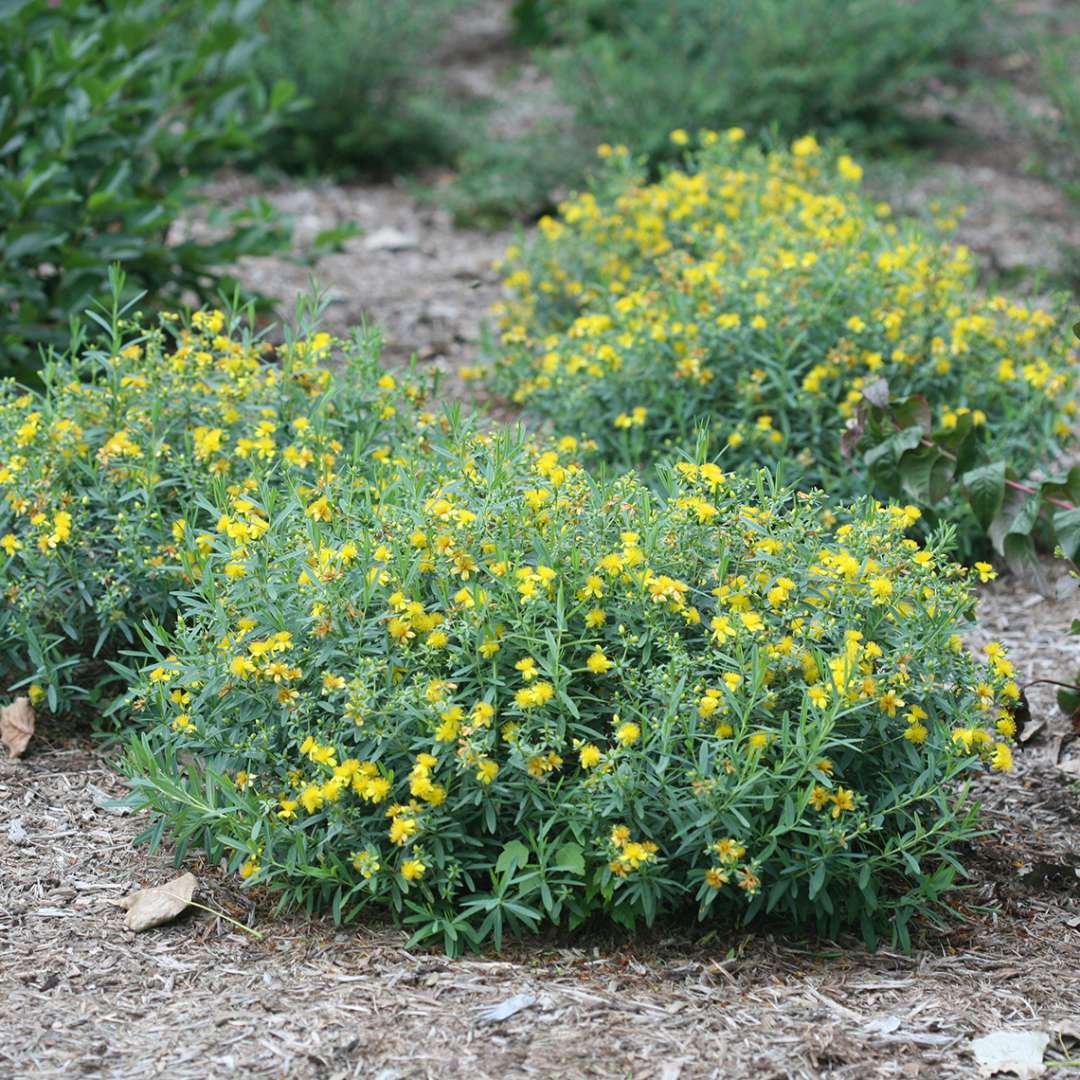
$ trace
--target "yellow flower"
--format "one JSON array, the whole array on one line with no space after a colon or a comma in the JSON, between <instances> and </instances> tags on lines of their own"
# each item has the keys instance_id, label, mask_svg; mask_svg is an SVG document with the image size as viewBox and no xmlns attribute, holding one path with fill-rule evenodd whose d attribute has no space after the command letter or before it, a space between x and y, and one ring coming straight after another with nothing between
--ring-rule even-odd
<instances>
[{"instance_id":1,"label":"yellow flower","mask_svg":"<svg viewBox=\"0 0 1080 1080\"><path fill-rule=\"evenodd\" d=\"M895 717L898 710L904 706L905 702L893 689L889 689L877 702L882 711L891 717Z\"/></svg>"},{"instance_id":2,"label":"yellow flower","mask_svg":"<svg viewBox=\"0 0 1080 1080\"><path fill-rule=\"evenodd\" d=\"M499 770L499 766L494 760L484 758L478 764L476 778L481 784L489 785L493 782L497 775Z\"/></svg>"},{"instance_id":3,"label":"yellow flower","mask_svg":"<svg viewBox=\"0 0 1080 1080\"><path fill-rule=\"evenodd\" d=\"M733 838L727 837L717 841L711 845L711 851L717 855L722 862L729 863L736 862L746 854L746 848Z\"/></svg>"},{"instance_id":4,"label":"yellow flower","mask_svg":"<svg viewBox=\"0 0 1080 1080\"><path fill-rule=\"evenodd\" d=\"M857 183L862 179L863 173L863 168L849 156L845 154L839 157L837 161L837 171L842 178L851 182Z\"/></svg>"},{"instance_id":5,"label":"yellow flower","mask_svg":"<svg viewBox=\"0 0 1080 1080\"><path fill-rule=\"evenodd\" d=\"M893 593L893 586L890 580L887 578L879 576L870 580L869 584L869 588L875 604L882 604L886 602Z\"/></svg>"},{"instance_id":6,"label":"yellow flower","mask_svg":"<svg viewBox=\"0 0 1080 1080\"><path fill-rule=\"evenodd\" d=\"M330 694L345 687L346 682L343 676L328 673L324 673L322 680L322 692L325 694Z\"/></svg>"},{"instance_id":7,"label":"yellow flower","mask_svg":"<svg viewBox=\"0 0 1080 1080\"><path fill-rule=\"evenodd\" d=\"M306 811L311 815L321 808L324 802L324 797L320 785L308 784L302 791L300 795L299 801Z\"/></svg>"},{"instance_id":8,"label":"yellow flower","mask_svg":"<svg viewBox=\"0 0 1080 1080\"><path fill-rule=\"evenodd\" d=\"M586 665L589 671L595 674L604 674L615 666L613 661L606 657L602 649L597 648L590 656L586 662Z\"/></svg>"},{"instance_id":9,"label":"yellow flower","mask_svg":"<svg viewBox=\"0 0 1080 1080\"><path fill-rule=\"evenodd\" d=\"M620 724L616 731L616 738L619 743L625 747L632 745L640 739L641 735L641 730L638 724L631 721Z\"/></svg>"},{"instance_id":10,"label":"yellow flower","mask_svg":"<svg viewBox=\"0 0 1080 1080\"><path fill-rule=\"evenodd\" d=\"M600 749L593 744L587 744L581 748L579 755L579 762L582 768L586 769L590 769L596 766L600 761L602 757Z\"/></svg>"},{"instance_id":11,"label":"yellow flower","mask_svg":"<svg viewBox=\"0 0 1080 1080\"><path fill-rule=\"evenodd\" d=\"M842 787L838 787L832 798L833 807L831 813L834 818L838 818L843 811L853 811L855 807L854 800L854 793L849 789Z\"/></svg>"},{"instance_id":12,"label":"yellow flower","mask_svg":"<svg viewBox=\"0 0 1080 1080\"><path fill-rule=\"evenodd\" d=\"M704 879L706 884L715 889L718 889L729 882L730 877L718 868L712 867L705 871Z\"/></svg>"},{"instance_id":13,"label":"yellow flower","mask_svg":"<svg viewBox=\"0 0 1080 1080\"><path fill-rule=\"evenodd\" d=\"M326 496L322 496L307 507L305 512L307 516L318 521L327 522L331 521L332 513Z\"/></svg>"},{"instance_id":14,"label":"yellow flower","mask_svg":"<svg viewBox=\"0 0 1080 1080\"><path fill-rule=\"evenodd\" d=\"M415 819L410 817L396 816L392 820L388 836L391 842L402 847L406 842L418 832L419 826Z\"/></svg>"},{"instance_id":15,"label":"yellow flower","mask_svg":"<svg viewBox=\"0 0 1080 1080\"><path fill-rule=\"evenodd\" d=\"M419 859L407 859L401 866L401 873L405 880L410 881L418 880L422 878L427 868L425 864Z\"/></svg>"}]
</instances>

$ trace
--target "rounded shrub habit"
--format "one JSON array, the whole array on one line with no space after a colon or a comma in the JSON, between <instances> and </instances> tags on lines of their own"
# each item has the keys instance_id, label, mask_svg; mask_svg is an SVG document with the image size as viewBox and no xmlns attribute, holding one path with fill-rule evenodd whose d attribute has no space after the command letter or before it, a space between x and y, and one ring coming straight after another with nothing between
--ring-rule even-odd
<instances>
[{"instance_id":1,"label":"rounded shrub habit","mask_svg":"<svg viewBox=\"0 0 1080 1080\"><path fill-rule=\"evenodd\" d=\"M163 633L128 702L143 731L130 742L128 768L140 803L154 813L148 837L200 845L289 906L326 907L343 919L375 906L452 950L555 924L574 927L595 914L631 927L677 911L748 921L771 912L828 930L860 923L868 939L884 924L904 943L913 914L931 911L957 874L956 845L976 834L975 815L958 780L974 768L1008 769L1017 688L1001 648L974 659L956 636L973 608L967 572L949 561L940 536L924 547L903 536L919 511L864 501L838 514L813 497L774 488L766 474L738 478L700 459L665 474L668 490L658 498L632 477L601 483L576 464L574 440L536 446L511 433L483 434L454 419L420 448L405 448L361 471L343 468L306 490L265 479L236 495L202 550L191 537L180 542L201 566L174 634Z\"/></svg>"},{"instance_id":2,"label":"rounded shrub habit","mask_svg":"<svg viewBox=\"0 0 1080 1080\"><path fill-rule=\"evenodd\" d=\"M606 163L590 189L563 204L557 217L543 219L535 237L508 250L505 265L508 298L499 310L501 333L493 374L496 387L530 412L549 419L559 432L588 435L600 456L623 467L647 465L689 443L704 422L727 467L784 462L786 475L849 499L873 488L860 454L844 461L841 440L869 387L886 382L892 398L925 397L929 426L942 435L973 427L992 458L1003 458L1020 477L1049 462L1071 435L1076 409L1076 365L1065 323L1047 311L977 292L971 255L925 225L895 221L886 205L869 200L860 190L862 168L847 155L834 155L807 135L786 148L762 152L735 130L702 133L683 163L649 184L625 148L600 147ZM961 546L971 520L958 505L935 505L937 484L908 475L902 479L905 496L962 525ZM671 137L685 147L692 139L678 130Z\"/></svg>"},{"instance_id":3,"label":"rounded shrub habit","mask_svg":"<svg viewBox=\"0 0 1080 1080\"><path fill-rule=\"evenodd\" d=\"M237 500L269 473L281 485L304 489L325 480L344 458L374 459L414 426L413 406L424 394L417 384L402 385L377 364L377 341L360 336L339 346L343 352L334 375L322 364L335 344L328 334L311 331L293 336L277 349L254 337L242 319L217 310L198 311L187 322L169 313L150 326L134 315L131 305L114 307L103 345L76 348L44 365L42 391L30 391L8 380L0 385L0 658L7 686L29 686L35 704L46 699L53 710L108 703L122 685L121 652L137 647L144 621L170 622L177 591L200 577L224 499ZM264 526L248 515L230 528L237 537L254 535Z\"/></svg>"}]
</instances>

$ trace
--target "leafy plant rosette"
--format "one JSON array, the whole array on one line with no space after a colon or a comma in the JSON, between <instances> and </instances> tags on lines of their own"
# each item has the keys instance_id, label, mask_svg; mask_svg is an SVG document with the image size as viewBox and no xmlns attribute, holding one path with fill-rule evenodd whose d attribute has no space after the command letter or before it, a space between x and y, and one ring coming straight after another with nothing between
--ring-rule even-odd
<instances>
[{"instance_id":1,"label":"leafy plant rosette","mask_svg":"<svg viewBox=\"0 0 1080 1080\"><path fill-rule=\"evenodd\" d=\"M134 681L130 705L142 725L126 759L137 803L154 813L146 838L202 847L288 907L327 908L340 920L377 907L452 951L555 924L573 928L596 914L630 927L696 907L699 916L751 920L770 912L832 932L854 922L871 942L885 925L905 944L913 916L933 913L960 871L955 848L979 831L963 777L976 769L1008 769L1017 688L1000 645L975 660L956 636L973 609L966 571L949 562L941 534L925 547L903 537L919 511L861 502L840 527L817 500L775 488L765 474L736 479L713 464L685 462L669 476L670 494L659 501L634 477L600 483L574 463L575 445L533 446L511 433L475 434L458 420L427 452L384 463L372 478L343 471L315 497L267 484L247 495L265 529L239 540L216 533L174 634L159 634L155 658Z\"/></svg>"},{"instance_id":2,"label":"leafy plant rosette","mask_svg":"<svg viewBox=\"0 0 1080 1080\"><path fill-rule=\"evenodd\" d=\"M557 217L542 220L536 237L506 252L507 301L497 309L501 331L492 375L497 389L562 432L588 435L600 456L622 467L646 465L690 442L696 427L708 421L715 442L725 447L724 465L769 464L790 458L788 478L818 484L840 499L873 489L862 461L844 461L841 442L869 386L886 381L895 400L918 395L927 402L930 425L947 432L966 425L991 459L1003 458L1020 477L1049 462L1071 438L1077 388L1075 357L1060 319L1047 311L976 292L971 254L948 243L935 228L893 218L887 206L869 200L860 190L861 167L847 155L826 152L810 135L770 152L747 146L740 128L700 134L700 148L654 183L648 183L625 148L600 147L608 165L589 190L563 204ZM880 495L901 491L938 517L959 522L961 550L968 550L971 516L960 499L938 502L911 471ZM671 137L684 146L691 136L678 130Z\"/></svg>"},{"instance_id":3,"label":"leafy plant rosette","mask_svg":"<svg viewBox=\"0 0 1080 1080\"><path fill-rule=\"evenodd\" d=\"M219 534L238 541L258 535L267 525L247 495L269 475L302 491L329 481L342 459L386 456L396 439L417 429L413 403L423 398L419 386L398 380L378 367L378 340L360 335L347 344L310 329L275 348L253 336L240 317L206 308L185 322L168 312L150 326L117 300L109 319L98 316L105 346L74 349L45 363L42 392L27 390L10 381L0 384L0 654L7 686L31 686L31 698L57 710L89 701L107 704L117 676L109 665L121 650L135 646L144 620L169 621L174 605L173 591L197 581ZM336 347L345 352L334 378L324 363ZM114 278L114 297L123 285Z\"/></svg>"}]
</instances>

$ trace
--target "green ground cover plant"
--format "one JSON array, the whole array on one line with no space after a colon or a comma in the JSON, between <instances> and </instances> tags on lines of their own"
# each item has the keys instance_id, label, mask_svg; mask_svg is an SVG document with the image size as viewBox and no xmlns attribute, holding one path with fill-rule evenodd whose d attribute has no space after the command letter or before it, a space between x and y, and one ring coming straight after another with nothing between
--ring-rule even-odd
<instances>
[{"instance_id":1,"label":"green ground cover plant","mask_svg":"<svg viewBox=\"0 0 1080 1080\"><path fill-rule=\"evenodd\" d=\"M435 56L449 15L464 4L456 0L268 0L259 22L266 35L266 45L258 54L258 69L268 85L287 80L297 87L301 101L263 144L262 162L291 171L383 176L450 161L463 144L468 110L447 95Z\"/></svg>"},{"instance_id":2,"label":"green ground cover plant","mask_svg":"<svg viewBox=\"0 0 1080 1080\"><path fill-rule=\"evenodd\" d=\"M3 374L33 367L40 344L66 344L70 319L108 291L107 267L116 260L124 265L132 289L175 300L187 293L211 297L222 284L223 268L243 254L269 250L283 242L284 233L267 206L258 202L220 222L218 239L170 242L170 228L193 202L195 189L217 166L249 156L275 122L289 92L284 86L265 91L250 71L261 40L252 31L251 18L258 5L240 0L123 0L105 5L72 0L12 0L4 5L0 52L0 343Z\"/></svg>"},{"instance_id":3,"label":"green ground cover plant","mask_svg":"<svg viewBox=\"0 0 1080 1080\"><path fill-rule=\"evenodd\" d=\"M929 79L950 73L958 51L978 27L979 13L990 6L975 0L881 4L859 0L767 0L749 5L733 0L688 0L659 4L644 0L552 3L550 21L557 36L571 47L555 51L551 67L563 95L591 136L628 143L655 160L672 156L667 136L674 118L687 128L728 126L734 120L756 131L776 126L784 135L823 129L861 146L910 140L923 123L904 107Z\"/></svg>"},{"instance_id":4,"label":"green ground cover plant","mask_svg":"<svg viewBox=\"0 0 1080 1080\"><path fill-rule=\"evenodd\" d=\"M692 442L696 428L708 422L714 446L723 449L725 466L782 463L788 477L848 499L866 491L912 499L932 515L959 522L964 552L976 547L981 532L964 499L949 499L944 455L919 444L924 435L938 434L961 474L982 460L1004 460L1018 478L1049 465L1072 438L1077 386L1073 343L1060 313L978 293L970 254L927 226L900 220L860 191L862 169L850 156L825 150L809 135L766 152L749 145L742 129L700 133L700 148L652 183L625 148L600 147L609 165L586 193L568 200L528 243L510 248L505 266L509 299L499 310L501 333L492 373L495 388L561 433L586 436L596 455L620 469L646 466ZM868 455L858 439L860 408L870 401L903 400L919 409L919 436L909 420L906 445L880 438ZM685 147L692 136L677 129L671 141Z\"/></svg>"},{"instance_id":5,"label":"green ground cover plant","mask_svg":"<svg viewBox=\"0 0 1080 1080\"><path fill-rule=\"evenodd\" d=\"M651 170L678 155L667 137L673 126L691 130L742 125L754 138L774 131L787 138L811 130L841 138L859 150L881 152L926 141L941 132L914 105L931 80L962 79L958 56L979 36L982 19L997 5L986 0L920 0L881 4L872 0L672 0L526 0L513 6L518 36L552 78L558 101L571 117L569 125L553 124L567 148L560 153L561 170L530 167L551 141L549 130L498 145L477 144L462 162L464 177L454 191L457 211L468 219L472 199L480 216L492 217L502 204L504 214L544 210L553 191L579 185L589 149L597 142L624 143L647 158Z\"/></svg>"}]
</instances>

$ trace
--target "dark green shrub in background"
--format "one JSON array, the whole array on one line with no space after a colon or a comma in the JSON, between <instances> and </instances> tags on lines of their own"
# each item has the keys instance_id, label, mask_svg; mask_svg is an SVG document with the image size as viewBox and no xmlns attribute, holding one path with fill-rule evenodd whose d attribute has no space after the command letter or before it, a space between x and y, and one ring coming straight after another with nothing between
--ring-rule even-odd
<instances>
[{"instance_id":1,"label":"dark green shrub in background","mask_svg":"<svg viewBox=\"0 0 1080 1080\"><path fill-rule=\"evenodd\" d=\"M929 77L947 73L951 58L972 32L983 0L914 0L908 3L882 3L878 0L684 0L659 4L649 0L604 0L571 10L568 31L571 48L553 59L552 69L562 94L586 128L608 141L622 141L654 156L665 156L673 121L686 128L721 126L729 122L760 129L776 124L784 134L826 129L862 146L908 139L919 134L920 124L902 110Z\"/></svg>"},{"instance_id":2,"label":"dark green shrub in background","mask_svg":"<svg viewBox=\"0 0 1080 1080\"><path fill-rule=\"evenodd\" d=\"M931 78L954 75L957 52L974 40L982 16L996 0L753 0L519 0L512 8L519 42L540 46L535 55L553 78L560 101L570 112L581 147L601 142L624 143L656 163L671 156L670 130L740 126L752 132L777 129L783 137L814 131L839 135L862 151L917 141L934 133L929 123L909 107ZM500 190L513 193L505 212L513 213L530 200L533 213L547 208L551 189L550 169L532 173L533 148L526 138L515 158L505 146L466 159L463 192L484 187L471 173L490 175L482 210L488 215ZM566 156L561 186L580 182L580 154Z\"/></svg>"},{"instance_id":3,"label":"dark green shrub in background","mask_svg":"<svg viewBox=\"0 0 1080 1080\"><path fill-rule=\"evenodd\" d=\"M186 239L170 244L170 228L193 199L193 190L213 169L248 156L271 129L291 91L284 85L267 91L252 75L252 62L261 46L254 21L263 0L113 0L103 5L74 0L7 0L0 5L0 349L4 368L31 364L39 344L66 341L68 319L107 291L107 266L121 262L131 287L174 298L190 293L210 295L221 285L221 270L241 255L273 247L282 236L267 205L257 203L219 223L212 240Z\"/></svg>"},{"instance_id":4,"label":"dark green shrub in background","mask_svg":"<svg viewBox=\"0 0 1080 1080\"><path fill-rule=\"evenodd\" d=\"M269 40L259 56L259 69L268 83L284 78L296 82L304 103L266 145L265 160L273 165L294 171L385 174L449 160L460 144L460 113L447 103L435 58L447 15L462 4L459 0L270 0L261 22Z\"/></svg>"}]
</instances>

